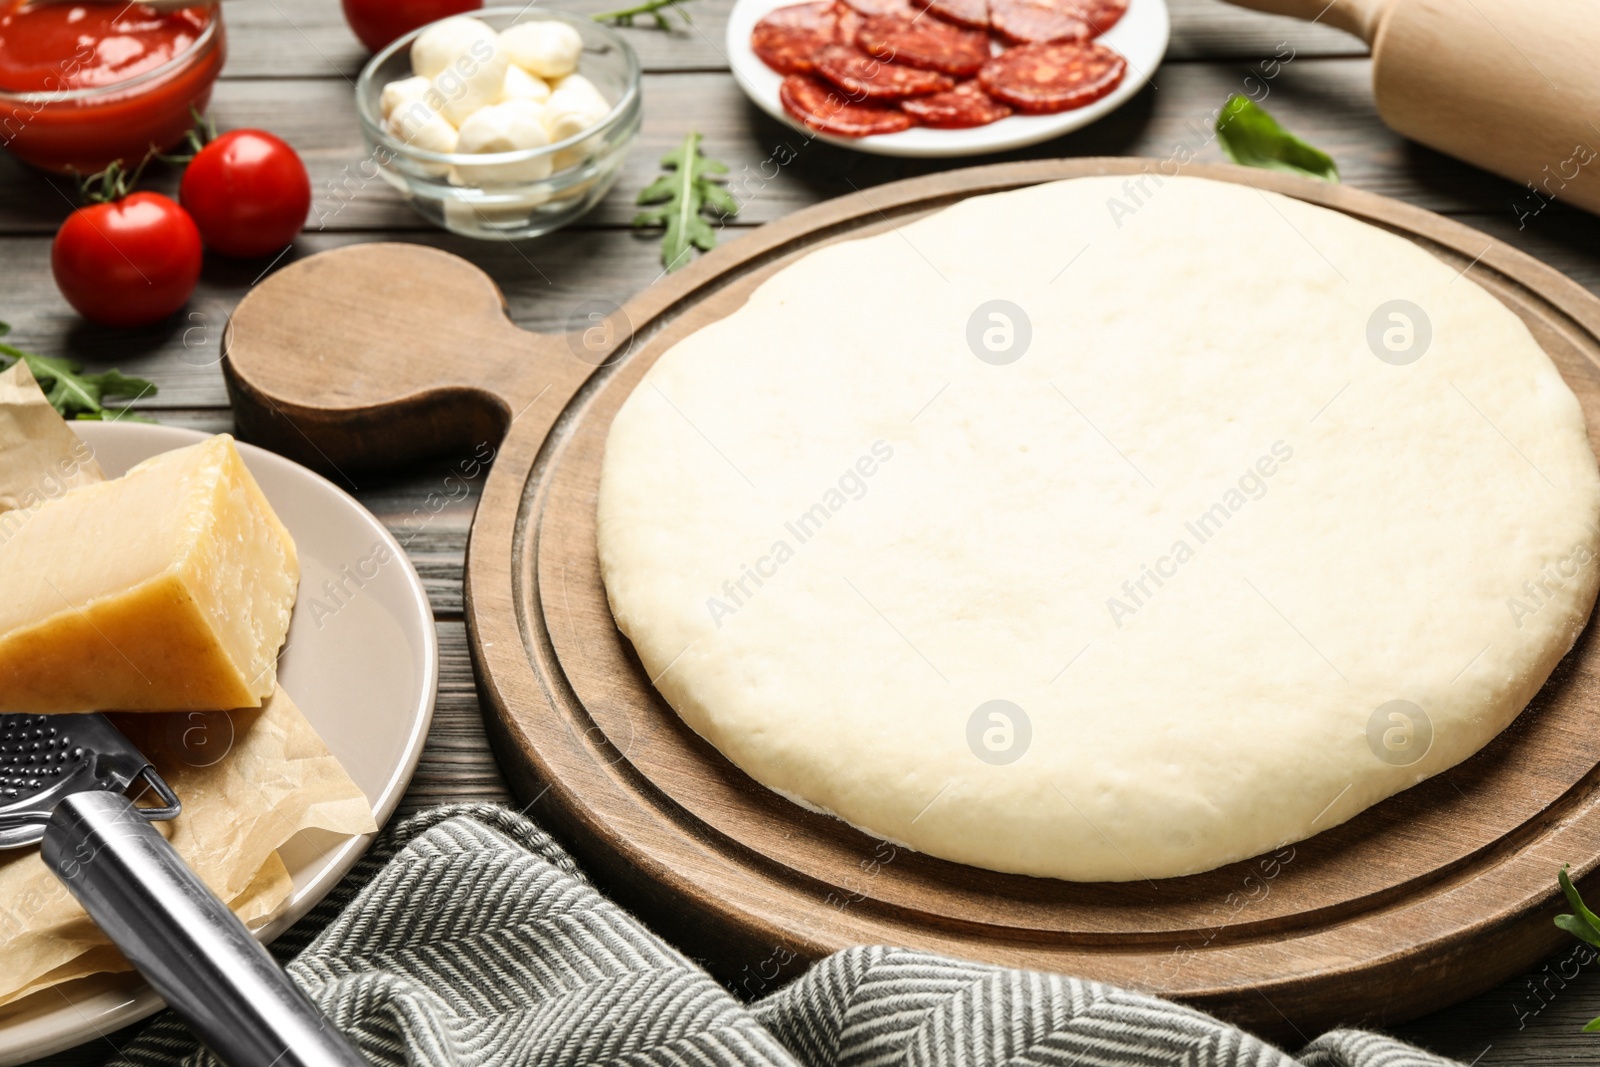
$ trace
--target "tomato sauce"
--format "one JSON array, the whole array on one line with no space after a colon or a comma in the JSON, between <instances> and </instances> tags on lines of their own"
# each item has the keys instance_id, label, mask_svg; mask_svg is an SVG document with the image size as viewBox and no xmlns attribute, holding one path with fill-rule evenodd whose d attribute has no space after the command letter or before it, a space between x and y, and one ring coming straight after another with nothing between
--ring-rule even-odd
<instances>
[{"instance_id":1,"label":"tomato sauce","mask_svg":"<svg viewBox=\"0 0 1600 1067\"><path fill-rule=\"evenodd\" d=\"M115 159L134 166L152 146L165 151L178 143L193 123L189 109L204 110L225 54L219 8L200 5L165 14L142 3L48 3L28 5L27 0L0 0L0 142L22 159L49 170L93 173Z\"/></svg>"}]
</instances>

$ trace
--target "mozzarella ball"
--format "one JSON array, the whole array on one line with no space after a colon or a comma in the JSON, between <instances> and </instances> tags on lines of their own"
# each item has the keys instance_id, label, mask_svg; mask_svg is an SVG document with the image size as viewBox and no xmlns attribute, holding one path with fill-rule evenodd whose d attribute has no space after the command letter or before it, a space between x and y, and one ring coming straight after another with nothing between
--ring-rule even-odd
<instances>
[{"instance_id":1,"label":"mozzarella ball","mask_svg":"<svg viewBox=\"0 0 1600 1067\"><path fill-rule=\"evenodd\" d=\"M387 125L394 135L413 147L431 152L448 153L455 151L458 140L457 130L422 100L418 99L403 103L388 116Z\"/></svg>"},{"instance_id":2,"label":"mozzarella ball","mask_svg":"<svg viewBox=\"0 0 1600 1067\"><path fill-rule=\"evenodd\" d=\"M546 130L552 142L560 141L575 136L600 121L610 110L609 104L594 85L581 75L573 74L564 78L558 83L545 104L543 118Z\"/></svg>"},{"instance_id":3,"label":"mozzarella ball","mask_svg":"<svg viewBox=\"0 0 1600 1067\"><path fill-rule=\"evenodd\" d=\"M527 72L521 67L513 63L507 67L500 98L501 102L520 99L542 104L551 96L551 88L544 80Z\"/></svg>"},{"instance_id":4,"label":"mozzarella ball","mask_svg":"<svg viewBox=\"0 0 1600 1067\"><path fill-rule=\"evenodd\" d=\"M430 86L428 79L420 77L411 77L387 83L382 90L380 98L380 112L386 120L400 107L425 99Z\"/></svg>"},{"instance_id":5,"label":"mozzarella ball","mask_svg":"<svg viewBox=\"0 0 1600 1067\"><path fill-rule=\"evenodd\" d=\"M517 23L500 33L501 46L508 54L514 63L533 74L546 79L560 77L571 73L577 69L583 46L582 37L576 29L566 23L552 20Z\"/></svg>"},{"instance_id":6,"label":"mozzarella ball","mask_svg":"<svg viewBox=\"0 0 1600 1067\"><path fill-rule=\"evenodd\" d=\"M543 147L550 142L541 120L543 109L531 101L513 100L480 109L463 122L455 151L464 154L502 153ZM548 177L552 170L552 161L546 156L518 162L476 165L458 164L456 169L461 180L472 185L506 184L533 181Z\"/></svg>"},{"instance_id":7,"label":"mozzarella ball","mask_svg":"<svg viewBox=\"0 0 1600 1067\"><path fill-rule=\"evenodd\" d=\"M455 128L421 99L407 101L396 107L386 120L385 125L394 136L415 148L436 153L452 153L455 149L458 138ZM444 164L413 162L409 165L420 173L441 177L448 170Z\"/></svg>"},{"instance_id":8,"label":"mozzarella ball","mask_svg":"<svg viewBox=\"0 0 1600 1067\"><path fill-rule=\"evenodd\" d=\"M432 90L439 105L440 114L457 127L479 110L497 103L499 98L499 89L478 83L467 82L454 78L448 71L432 84Z\"/></svg>"},{"instance_id":9,"label":"mozzarella ball","mask_svg":"<svg viewBox=\"0 0 1600 1067\"><path fill-rule=\"evenodd\" d=\"M460 130L459 150L464 153L506 152L525 148L540 147L548 143L543 131L541 119L543 109L533 101L514 100L489 106L476 112L465 121ZM531 143L521 143L531 138Z\"/></svg>"},{"instance_id":10,"label":"mozzarella ball","mask_svg":"<svg viewBox=\"0 0 1600 1067\"><path fill-rule=\"evenodd\" d=\"M611 104L596 86L582 74L572 73L558 79L551 83L552 91L564 90L563 99L578 102L587 102L590 108L602 114L610 110Z\"/></svg>"},{"instance_id":11,"label":"mozzarella ball","mask_svg":"<svg viewBox=\"0 0 1600 1067\"><path fill-rule=\"evenodd\" d=\"M434 79L460 57L476 53L485 58L494 52L497 35L488 25L477 19L467 16L458 16L445 19L430 26L419 35L412 45L410 54L413 71L417 76Z\"/></svg>"},{"instance_id":12,"label":"mozzarella ball","mask_svg":"<svg viewBox=\"0 0 1600 1067\"><path fill-rule=\"evenodd\" d=\"M458 127L474 112L498 102L502 93L509 62L504 52L496 49L485 56L478 52L461 56L432 79L431 88L437 96L436 106L443 116Z\"/></svg>"}]
</instances>

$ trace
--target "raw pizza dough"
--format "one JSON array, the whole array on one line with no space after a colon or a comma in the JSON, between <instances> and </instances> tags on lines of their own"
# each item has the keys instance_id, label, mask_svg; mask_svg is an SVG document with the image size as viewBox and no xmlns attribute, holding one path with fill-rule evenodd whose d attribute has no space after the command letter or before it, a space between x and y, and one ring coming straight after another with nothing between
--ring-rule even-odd
<instances>
[{"instance_id":1,"label":"raw pizza dough","mask_svg":"<svg viewBox=\"0 0 1600 1067\"><path fill-rule=\"evenodd\" d=\"M1078 179L970 199L917 222L818 250L771 277L740 310L668 350L620 410L608 437L598 507L600 561L613 613L663 695L692 728L763 785L872 833L939 857L993 869L1077 880L1157 878L1202 871L1313 835L1473 754L1519 714L1575 639L1594 602L1600 482L1577 401L1521 321L1487 292L1412 243L1338 213L1240 185L1150 177Z\"/></svg>"}]
</instances>

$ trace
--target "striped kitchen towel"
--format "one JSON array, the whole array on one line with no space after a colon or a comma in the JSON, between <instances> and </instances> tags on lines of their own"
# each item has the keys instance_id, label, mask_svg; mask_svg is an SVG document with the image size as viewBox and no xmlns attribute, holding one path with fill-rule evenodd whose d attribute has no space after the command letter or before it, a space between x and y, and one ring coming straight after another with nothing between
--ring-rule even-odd
<instances>
[{"instance_id":1,"label":"striped kitchen towel","mask_svg":"<svg viewBox=\"0 0 1600 1067\"><path fill-rule=\"evenodd\" d=\"M702 970L589 885L567 854L529 820L491 804L437 808L390 827L339 889L273 947L294 976L375 1065L442 1067L1143 1067L1454 1067L1451 1062L1380 1035L1342 1030L1323 1036L1293 1057L1198 1011L1144 995L1070 977L997 968L900 948L862 946L826 958L794 983L751 1005L739 1001ZM213 1064L180 1021L165 1012L120 1053L118 1067Z\"/></svg>"}]
</instances>

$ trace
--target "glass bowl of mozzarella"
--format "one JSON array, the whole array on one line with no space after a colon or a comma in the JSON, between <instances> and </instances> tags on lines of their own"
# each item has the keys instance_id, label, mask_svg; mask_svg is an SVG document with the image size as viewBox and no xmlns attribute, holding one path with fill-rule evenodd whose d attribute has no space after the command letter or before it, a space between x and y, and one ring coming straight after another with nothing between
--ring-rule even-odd
<instances>
[{"instance_id":1,"label":"glass bowl of mozzarella","mask_svg":"<svg viewBox=\"0 0 1600 1067\"><path fill-rule=\"evenodd\" d=\"M357 81L357 109L370 152L360 169L366 177L375 173L398 189L421 215L445 229L471 237L505 240L535 237L566 225L593 208L609 191L641 126L640 65L635 52L617 33L589 18L532 6L487 8L433 22L397 39L370 60Z\"/></svg>"}]
</instances>

